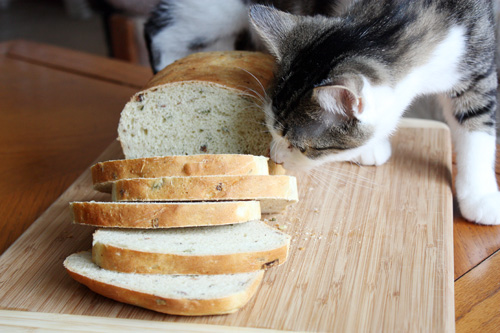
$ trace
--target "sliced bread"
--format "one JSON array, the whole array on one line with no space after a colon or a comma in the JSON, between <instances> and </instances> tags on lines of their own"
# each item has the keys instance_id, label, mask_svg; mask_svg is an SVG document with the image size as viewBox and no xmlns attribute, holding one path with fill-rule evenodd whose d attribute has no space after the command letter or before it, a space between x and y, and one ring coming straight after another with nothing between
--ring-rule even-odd
<instances>
[{"instance_id":1,"label":"sliced bread","mask_svg":"<svg viewBox=\"0 0 500 333\"><path fill-rule=\"evenodd\" d=\"M101 229L96 231L93 236L92 258L97 265L105 269L133 273L162 274L229 274L261 270L284 263L287 257L290 240L290 236L279 231L260 221L249 222L230 225L192 228L180 228L157 230L131 230Z\"/></svg>"},{"instance_id":2,"label":"sliced bread","mask_svg":"<svg viewBox=\"0 0 500 333\"><path fill-rule=\"evenodd\" d=\"M262 175L269 175L267 158L260 156L234 154L214 154L211 155L169 156L119 160L115 160L97 163L91 167L92 178L94 189L104 192L111 192L111 183L119 179L132 178L151 178L169 176L192 176L215 175L245 175L249 174Z\"/></svg>"},{"instance_id":3,"label":"sliced bread","mask_svg":"<svg viewBox=\"0 0 500 333\"><path fill-rule=\"evenodd\" d=\"M296 178L292 176L278 175L274 176L264 175L248 175L244 176L203 176L181 177L144 178L119 180L113 183L112 192L112 201L222 201L245 200L260 200L262 213L278 213L282 211L290 204L298 201Z\"/></svg>"},{"instance_id":4,"label":"sliced bread","mask_svg":"<svg viewBox=\"0 0 500 333\"><path fill-rule=\"evenodd\" d=\"M121 114L118 129L118 136L126 159L153 156L208 154L237 154L268 155L271 137L265 126L265 117L262 107L266 87L273 76L274 60L272 56L256 52L227 51L223 52L205 52L190 55L168 66L153 77L143 90L135 94L125 106Z\"/></svg>"},{"instance_id":5,"label":"sliced bread","mask_svg":"<svg viewBox=\"0 0 500 333\"><path fill-rule=\"evenodd\" d=\"M74 223L90 225L98 227L131 228L163 228L220 225L244 222L261 219L260 203L256 201L209 202L160 203L132 202L92 202L71 202L70 206Z\"/></svg>"},{"instance_id":6,"label":"sliced bread","mask_svg":"<svg viewBox=\"0 0 500 333\"><path fill-rule=\"evenodd\" d=\"M145 274L123 273L102 269L92 262L90 252L81 252L69 256L64 262L64 266L72 278L88 287L95 292L111 299L168 314L190 316L223 314L235 312L249 301L256 291L263 277L263 271L226 275L185 275Z\"/></svg>"}]
</instances>

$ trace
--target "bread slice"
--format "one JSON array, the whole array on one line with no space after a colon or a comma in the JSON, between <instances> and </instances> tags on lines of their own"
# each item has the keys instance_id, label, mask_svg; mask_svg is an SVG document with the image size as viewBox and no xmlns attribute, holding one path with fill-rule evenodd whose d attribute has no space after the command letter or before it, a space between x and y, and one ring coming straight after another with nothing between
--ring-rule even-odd
<instances>
[{"instance_id":1,"label":"bread slice","mask_svg":"<svg viewBox=\"0 0 500 333\"><path fill-rule=\"evenodd\" d=\"M168 66L153 77L143 90L135 94L125 106L121 114L118 129L118 136L126 159L153 156L208 154L247 154L268 156L271 137L265 126L265 117L262 107L266 88L273 76L274 60L272 56L255 52L232 51L206 52L190 55Z\"/></svg>"},{"instance_id":2,"label":"bread slice","mask_svg":"<svg viewBox=\"0 0 500 333\"><path fill-rule=\"evenodd\" d=\"M290 241L290 236L260 221L249 222L230 225L192 228L180 228L157 230L133 230L101 229L94 232L92 253L93 261L100 267L111 270L133 273L162 274L229 274L261 270L284 263L287 258Z\"/></svg>"},{"instance_id":3,"label":"bread slice","mask_svg":"<svg viewBox=\"0 0 500 333\"><path fill-rule=\"evenodd\" d=\"M260 200L262 213L278 213L285 209L287 205L298 201L296 178L292 176L278 175L274 176L258 175L247 175L243 176L203 176L181 177L144 178L119 180L113 183L112 192L112 201L222 201L245 200Z\"/></svg>"},{"instance_id":4,"label":"bread slice","mask_svg":"<svg viewBox=\"0 0 500 333\"><path fill-rule=\"evenodd\" d=\"M97 163L91 167L92 178L94 189L104 192L111 192L111 183L119 179L132 178L151 178L169 176L192 176L215 175L245 175L249 174L262 175L269 175L268 158L261 156L230 154L214 154L211 155L169 156L119 160L115 160Z\"/></svg>"},{"instance_id":5,"label":"bread slice","mask_svg":"<svg viewBox=\"0 0 500 333\"><path fill-rule=\"evenodd\" d=\"M255 293L263 277L263 271L228 275L171 275L123 273L101 269L91 261L91 252L81 252L69 256L64 262L64 266L71 277L95 292L111 299L168 314L190 316L226 314L234 312L246 304Z\"/></svg>"},{"instance_id":6,"label":"bread slice","mask_svg":"<svg viewBox=\"0 0 500 333\"><path fill-rule=\"evenodd\" d=\"M90 225L98 227L129 228L166 228L232 224L261 219L260 203L255 201L211 202L157 203L135 202L92 202L71 202L70 206L74 223Z\"/></svg>"}]
</instances>

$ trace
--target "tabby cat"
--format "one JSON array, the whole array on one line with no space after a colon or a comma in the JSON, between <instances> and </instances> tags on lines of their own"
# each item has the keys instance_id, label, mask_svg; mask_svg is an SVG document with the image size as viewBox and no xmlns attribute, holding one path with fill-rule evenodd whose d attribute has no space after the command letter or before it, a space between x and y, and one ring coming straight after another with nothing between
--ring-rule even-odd
<instances>
[{"instance_id":1,"label":"tabby cat","mask_svg":"<svg viewBox=\"0 0 500 333\"><path fill-rule=\"evenodd\" d=\"M452 131L457 157L456 191L463 217L481 224L500 224L500 197L494 173L497 78L495 60L494 20L491 0L365 0L353 1L343 9L340 1L274 1L272 7L241 0L213 0L208 3L200 0L169 1L163 0L146 24L146 35L149 42L153 67L157 70L176 59L192 52L233 48L250 23L254 47L258 49L262 40L278 63L266 110L267 125L272 135L271 158L288 169L309 169L330 161L353 161L368 165L384 164L392 154L388 139L407 107L418 95L439 94L445 117Z\"/></svg>"}]
</instances>

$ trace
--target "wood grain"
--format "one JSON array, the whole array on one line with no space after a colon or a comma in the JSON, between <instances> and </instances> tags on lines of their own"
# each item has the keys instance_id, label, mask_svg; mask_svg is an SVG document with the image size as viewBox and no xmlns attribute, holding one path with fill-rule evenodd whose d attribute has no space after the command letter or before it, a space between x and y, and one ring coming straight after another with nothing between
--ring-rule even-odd
<instances>
[{"instance_id":1,"label":"wood grain","mask_svg":"<svg viewBox=\"0 0 500 333\"><path fill-rule=\"evenodd\" d=\"M0 310L0 327L5 330L17 332L57 332L62 330L66 331L83 332L168 332L184 333L205 332L219 333L235 332L234 327L180 323L159 322L139 320L101 317L95 317L89 318L88 316L42 313L29 313L22 311L16 311ZM261 332L270 333L274 331L266 329L249 328L239 327L237 332Z\"/></svg>"},{"instance_id":2,"label":"wood grain","mask_svg":"<svg viewBox=\"0 0 500 333\"><path fill-rule=\"evenodd\" d=\"M131 86L135 89L141 87L150 77L149 69L56 47L24 41L0 42L0 58L14 60L31 66L12 68L14 72L7 81L5 74L11 69L12 62L1 62L0 67L2 74L0 78L0 113L2 117L3 130L9 128L12 135L1 148L3 149L20 138L25 138L28 148L19 145L16 150L5 151L1 150L0 179L7 182L21 172L32 186L22 186L18 189L9 188L9 203L5 203L4 195L0 209L5 219L0 230L0 248L4 249L58 197L89 164L88 163L115 137L109 137L106 142L91 137L97 134L91 129L95 124L91 119L81 115L79 128L87 128L78 132L80 140L89 142L89 147L84 144L75 144L76 149L85 148L79 153L71 154L71 161L66 161L68 149L65 136L61 139L54 138L49 132L61 127L59 120L54 117L44 125L46 138L32 130L37 126L32 125L27 129L22 119L30 117L40 111L46 113L52 108L59 108L55 102L48 108L37 108L40 98L33 99L28 98L32 91L41 88L50 92L51 84L50 78L54 72L66 72L71 74L71 88L77 92L80 88L79 81L82 76L85 87L89 78L113 84L108 86L102 85L103 90L110 86L112 91L123 89L128 92ZM486 291L493 290L498 284L498 279L487 277L500 271L500 264L498 260L492 261L497 255L495 251L500 248L500 237L497 227L486 227L465 222L455 209L454 227L455 233L455 264L457 315L457 331L478 331L477 327L495 327L498 314L480 307L491 299ZM14 100L14 108L20 100L26 112L15 121L11 121L19 109L15 108L7 109L3 107L12 96ZM127 94L101 93L118 105ZM105 113L112 109L109 105L96 103L92 106L95 112ZM75 106L82 111L89 110L80 105L62 103L62 108L71 113ZM116 120L110 117L101 119L112 123L106 126L102 124L102 130L109 134ZM473 294L480 298L474 297L477 307L469 306L465 317L461 304L469 304ZM35 145L39 141L43 146L47 140L52 142L44 153L40 147L37 151ZM466 284L464 279L479 269L483 272ZM47 96L55 96L60 102L66 100L57 94L60 85L54 85L56 92ZM19 161L11 167L2 170L2 165L11 161ZM51 320L59 324L58 315L48 315ZM29 157L35 148L38 158L33 160ZM497 158L497 174L500 173L500 159ZM498 302L493 302L490 308L498 309ZM19 319L28 322L27 316L21 317L12 316ZM1 93L19 90L13 95ZM422 127L420 123L414 122L416 127ZM85 232L80 227L75 231ZM70 87L66 87L63 91L69 91ZM34 314L28 312L30 319ZM28 138L34 132L34 138ZM36 287L36 281L30 285ZM61 162L64 167L57 167ZM39 70L32 71L37 66Z\"/></svg>"},{"instance_id":3,"label":"wood grain","mask_svg":"<svg viewBox=\"0 0 500 333\"><path fill-rule=\"evenodd\" d=\"M500 327L500 252L497 252L486 260L455 283L456 297L456 332L498 332Z\"/></svg>"},{"instance_id":4,"label":"wood grain","mask_svg":"<svg viewBox=\"0 0 500 333\"><path fill-rule=\"evenodd\" d=\"M16 57L0 54L0 113L2 121L2 131L0 131L0 173L0 209L3 217L0 221L0 254L29 227L29 226L88 166L90 162L112 142L117 136L116 130L120 112L125 104L137 89L114 84L109 82L40 65L41 61L36 63L23 61ZM27 52L33 48L17 43L3 44L13 47L17 55L20 49ZM72 55L72 61L88 62L87 57L79 53ZM47 52L42 52L48 57L53 50L49 47ZM116 63L109 68L119 68L121 63ZM54 57L53 61L62 58Z\"/></svg>"},{"instance_id":5,"label":"wood grain","mask_svg":"<svg viewBox=\"0 0 500 333\"><path fill-rule=\"evenodd\" d=\"M122 61L104 58L96 55L86 54L80 52L49 45L23 41L14 41L9 43L7 47L4 46L4 53L10 58L16 59L42 66L76 74L120 85L128 86L137 90L144 86L152 76L151 68L139 66Z\"/></svg>"},{"instance_id":6,"label":"wood grain","mask_svg":"<svg viewBox=\"0 0 500 333\"><path fill-rule=\"evenodd\" d=\"M167 316L112 301L92 293L72 280L64 273L61 263L68 254L90 248L92 229L71 224L67 205L70 200L102 200L104 194L93 191L88 170L68 189L0 259L0 308L4 309L138 319L158 321L310 331L454 331L452 234L451 162L449 132L442 128L409 128L394 135L394 155L388 164L380 167L360 167L346 163L328 166L336 171L310 175L297 175L301 201L284 214L275 216L276 221L267 220L285 229L293 238L288 262L267 272L260 290L247 306L237 313L224 316L193 318ZM104 160L116 158L120 148L114 143L99 159Z\"/></svg>"}]
</instances>

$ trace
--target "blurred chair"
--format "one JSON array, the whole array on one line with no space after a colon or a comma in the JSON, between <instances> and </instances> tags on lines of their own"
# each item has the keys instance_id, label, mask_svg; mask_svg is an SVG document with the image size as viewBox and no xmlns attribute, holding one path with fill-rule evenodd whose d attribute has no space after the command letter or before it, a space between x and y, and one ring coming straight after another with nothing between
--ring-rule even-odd
<instances>
[{"instance_id":1,"label":"blurred chair","mask_svg":"<svg viewBox=\"0 0 500 333\"><path fill-rule=\"evenodd\" d=\"M107 0L107 6L104 17L111 54L115 58L146 66L150 66L147 50L144 39L143 32L143 27L149 13L160 0Z\"/></svg>"}]
</instances>

